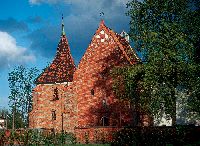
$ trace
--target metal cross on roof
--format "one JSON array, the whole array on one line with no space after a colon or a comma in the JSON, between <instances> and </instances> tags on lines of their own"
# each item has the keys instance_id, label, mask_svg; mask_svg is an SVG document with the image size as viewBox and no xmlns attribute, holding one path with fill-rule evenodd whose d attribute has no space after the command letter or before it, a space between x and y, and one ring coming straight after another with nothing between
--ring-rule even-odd
<instances>
[{"instance_id":1,"label":"metal cross on roof","mask_svg":"<svg viewBox=\"0 0 200 146\"><path fill-rule=\"evenodd\" d=\"M64 22L63 13L62 15L62 35L65 35L64 26Z\"/></svg>"}]
</instances>

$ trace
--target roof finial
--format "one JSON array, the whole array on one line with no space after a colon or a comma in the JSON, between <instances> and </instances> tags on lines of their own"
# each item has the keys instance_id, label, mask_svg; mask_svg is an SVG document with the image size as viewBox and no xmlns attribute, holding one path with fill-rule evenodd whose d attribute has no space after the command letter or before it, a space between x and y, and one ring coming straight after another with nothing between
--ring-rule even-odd
<instances>
[{"instance_id":1,"label":"roof finial","mask_svg":"<svg viewBox=\"0 0 200 146\"><path fill-rule=\"evenodd\" d=\"M100 14L101 20L100 25L104 25L104 21L103 18L104 16L104 12L101 12Z\"/></svg>"},{"instance_id":2,"label":"roof finial","mask_svg":"<svg viewBox=\"0 0 200 146\"><path fill-rule=\"evenodd\" d=\"M64 26L63 13L62 16L62 35L65 35Z\"/></svg>"},{"instance_id":3,"label":"roof finial","mask_svg":"<svg viewBox=\"0 0 200 146\"><path fill-rule=\"evenodd\" d=\"M100 12L100 16L103 17L104 16L104 12Z\"/></svg>"},{"instance_id":4,"label":"roof finial","mask_svg":"<svg viewBox=\"0 0 200 146\"><path fill-rule=\"evenodd\" d=\"M104 17L104 12L101 12L100 15L102 21Z\"/></svg>"}]
</instances>

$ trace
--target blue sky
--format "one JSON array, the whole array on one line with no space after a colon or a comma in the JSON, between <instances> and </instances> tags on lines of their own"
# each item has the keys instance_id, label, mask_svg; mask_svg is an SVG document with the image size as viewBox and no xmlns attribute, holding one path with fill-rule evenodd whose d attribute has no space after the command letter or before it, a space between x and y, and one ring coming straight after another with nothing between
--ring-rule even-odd
<instances>
[{"instance_id":1,"label":"blue sky","mask_svg":"<svg viewBox=\"0 0 200 146\"><path fill-rule=\"evenodd\" d=\"M61 34L61 17L64 13L65 30L73 57L77 66L90 42L102 18L105 20L105 24L116 32L120 33L122 30L129 31L129 17L124 14L127 12L126 4L129 0L18 0L14 2L13 0L7 0L5 1L1 1L0 8L0 108L4 107L7 108L8 104L9 88L7 79L8 75L8 72L12 71L13 67L22 64L28 67L36 67L41 70L46 66L48 62L51 62L56 52L57 45ZM104 16L100 16L100 12L104 12Z\"/></svg>"}]
</instances>

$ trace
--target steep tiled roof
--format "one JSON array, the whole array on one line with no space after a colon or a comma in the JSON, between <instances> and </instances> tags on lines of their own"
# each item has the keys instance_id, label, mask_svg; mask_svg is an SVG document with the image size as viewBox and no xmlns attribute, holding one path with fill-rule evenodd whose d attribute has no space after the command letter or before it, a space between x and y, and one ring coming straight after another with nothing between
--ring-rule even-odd
<instances>
[{"instance_id":1,"label":"steep tiled roof","mask_svg":"<svg viewBox=\"0 0 200 146\"><path fill-rule=\"evenodd\" d=\"M62 32L59 44L58 45L56 55L53 61L36 80L36 83L39 84L53 83L72 82L74 73L76 68L74 62L74 61L71 55L70 50L66 36L64 30L64 25L62 22Z\"/></svg>"},{"instance_id":2,"label":"steep tiled roof","mask_svg":"<svg viewBox=\"0 0 200 146\"><path fill-rule=\"evenodd\" d=\"M113 38L115 42L116 44L117 42L117 44L123 53L123 54L129 62L132 65L136 63L137 62L141 62L140 58L137 55L134 49L132 49L132 48L127 40L123 37L109 28L104 24L104 20L103 19L100 23L99 28L96 30L99 31L103 29L105 30L106 28L106 30Z\"/></svg>"},{"instance_id":3,"label":"steep tiled roof","mask_svg":"<svg viewBox=\"0 0 200 146\"><path fill-rule=\"evenodd\" d=\"M135 62L140 62L141 61L139 57L137 55L134 49L132 49L129 43L130 42L126 42L128 41L123 37L116 33L117 34L115 34L119 41L119 42L122 46L121 45L122 48L120 49L122 49L126 52L127 56L129 59L128 59L132 65L134 61Z\"/></svg>"}]
</instances>

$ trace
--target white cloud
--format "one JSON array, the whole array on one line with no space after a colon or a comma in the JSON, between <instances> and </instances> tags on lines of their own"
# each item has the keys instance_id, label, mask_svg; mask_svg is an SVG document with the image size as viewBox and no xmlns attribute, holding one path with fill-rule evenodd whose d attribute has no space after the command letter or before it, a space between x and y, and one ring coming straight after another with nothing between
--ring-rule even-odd
<instances>
[{"instance_id":1,"label":"white cloud","mask_svg":"<svg viewBox=\"0 0 200 146\"><path fill-rule=\"evenodd\" d=\"M119 21L121 25L126 23L130 23L128 17L124 14L129 10L126 8L126 4L131 0L29 0L30 4L44 4L42 3L50 4L54 4L55 6L55 11L59 11L58 13L68 14L70 14L65 17L65 19L68 23L65 23L67 27L67 25L75 24L70 27L70 29L76 29L80 26L79 25L75 25L79 23L83 29L85 24L85 26L89 25L93 25L91 23L95 24L99 24L100 19L102 18L107 22L113 23L115 25L119 24ZM62 6L58 4L70 4L70 11L69 13L69 9L65 9L59 6ZM101 11L102 13L103 11L104 15L105 16L100 16ZM71 24L69 24L69 21L70 21Z\"/></svg>"},{"instance_id":2,"label":"white cloud","mask_svg":"<svg viewBox=\"0 0 200 146\"><path fill-rule=\"evenodd\" d=\"M74 29L84 29L80 32L85 32L89 31L90 28L97 28L97 26L102 18L105 20L105 24L110 27L116 31L122 31L122 29L126 29L124 27L128 26L129 22L129 18L125 14L128 10L126 7L126 2L127 4L128 0L74 0L72 3L72 7L70 15L66 16L65 19L66 23L65 23L67 28ZM101 11L102 13L103 11L104 15L105 16L100 16ZM63 13L67 15L67 11ZM65 0L68 1L69 3L69 0ZM70 22L70 23L67 22L71 21Z\"/></svg>"},{"instance_id":3,"label":"white cloud","mask_svg":"<svg viewBox=\"0 0 200 146\"><path fill-rule=\"evenodd\" d=\"M4 67L8 67L12 65L19 64L23 64L30 61L34 61L35 59L34 55L28 53L26 48L22 47L17 45L15 38L10 35L6 32L4 32L0 31L0 68Z\"/></svg>"},{"instance_id":4,"label":"white cloud","mask_svg":"<svg viewBox=\"0 0 200 146\"><path fill-rule=\"evenodd\" d=\"M48 3L50 4L63 3L63 2L66 3L70 3L70 4L75 2L75 3L80 0L29 0L29 3L34 4Z\"/></svg>"},{"instance_id":5,"label":"white cloud","mask_svg":"<svg viewBox=\"0 0 200 146\"><path fill-rule=\"evenodd\" d=\"M80 59L88 45L99 24L101 19L104 19L107 26L111 28L115 31L120 33L123 30L128 31L129 27L130 18L125 15L128 10L126 7L126 3L131 0L29 0L30 4L34 5L41 4L50 4L54 10L57 16L61 19L61 13L64 13L65 29L69 42L72 53L74 52L76 58ZM54 56L54 48L51 46L56 46L58 42L55 38L55 35L59 37L60 31L59 24L56 26L54 26L50 29L46 26L33 32L29 37L31 41L31 49L35 51L36 50L42 53L41 55L44 56L49 57L49 55ZM104 16L100 16L100 12L104 12ZM54 39L49 38L50 35ZM47 36L45 38L42 36ZM47 52L48 49L48 54Z\"/></svg>"},{"instance_id":6,"label":"white cloud","mask_svg":"<svg viewBox=\"0 0 200 146\"><path fill-rule=\"evenodd\" d=\"M80 19L88 17L90 19L96 19L100 18L100 13L103 12L104 12L104 14L103 18L106 19L110 19L115 20L126 17L125 14L127 11L126 4L131 0L29 0L29 3L32 4L40 4L44 3L49 4L55 4L55 10L57 10L60 12L68 14L69 12L68 8L67 10L66 10L60 7L61 6L56 4L70 4L70 8L71 8L70 12L70 16L76 17L78 17L74 19ZM69 18L68 21L69 19L71 23L71 21Z\"/></svg>"}]
</instances>

